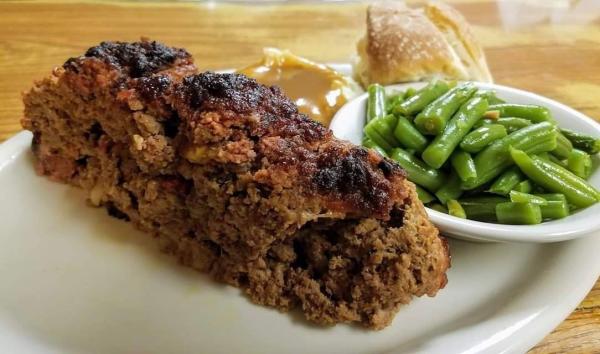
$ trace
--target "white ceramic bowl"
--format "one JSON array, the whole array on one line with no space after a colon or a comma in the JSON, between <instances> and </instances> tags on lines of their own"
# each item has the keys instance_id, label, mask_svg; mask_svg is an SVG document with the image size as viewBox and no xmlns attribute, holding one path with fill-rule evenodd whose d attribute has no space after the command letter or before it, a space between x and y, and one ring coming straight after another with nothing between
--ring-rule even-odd
<instances>
[{"instance_id":1,"label":"white ceramic bowl","mask_svg":"<svg viewBox=\"0 0 600 354\"><path fill-rule=\"evenodd\" d=\"M444 234L462 239L480 241L541 242L552 242L572 239L588 235L593 231L600 229L600 203L574 213L566 218L547 222L537 225L505 225L467 220L455 217L427 208L428 213L432 221ZM498 96L510 103L533 104L541 105L550 109L553 115L561 127L596 136L600 136L600 124L579 112L560 103L536 94L500 85L481 83L475 83L479 88L496 90ZM331 123L330 127L336 137L360 144L362 137L362 131L365 121L367 94L363 94L348 103L338 111ZM595 188L600 188L600 171L597 167L599 160L596 155L593 159L595 169L589 181ZM407 84L387 86L385 90L404 89L408 87L422 87L424 83Z\"/></svg>"}]
</instances>

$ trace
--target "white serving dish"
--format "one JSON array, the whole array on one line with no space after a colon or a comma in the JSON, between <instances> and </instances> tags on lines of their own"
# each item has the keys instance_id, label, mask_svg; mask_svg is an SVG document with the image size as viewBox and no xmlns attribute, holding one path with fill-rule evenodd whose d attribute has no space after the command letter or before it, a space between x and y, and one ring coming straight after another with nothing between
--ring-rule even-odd
<instances>
[{"instance_id":1,"label":"white serving dish","mask_svg":"<svg viewBox=\"0 0 600 354\"><path fill-rule=\"evenodd\" d=\"M467 220L455 217L427 208L427 212L434 223L444 234L463 239L478 241L533 242L552 242L572 239L588 235L600 228L600 202L590 207L576 212L566 218L547 222L537 225L506 225ZM600 124L579 112L563 104L536 94L500 85L483 83L475 83L479 88L495 90L500 98L512 103L531 104L536 104L548 107L561 127L588 134L600 136ZM360 144L362 137L362 131L365 121L367 94L366 93L352 100L340 109L332 121L330 126L336 137ZM421 88L425 83L414 83L388 86L386 90L403 89L410 87ZM600 169L596 168L589 180L596 188L600 188ZM599 160L598 156L593 156L594 166L598 165Z\"/></svg>"}]
</instances>

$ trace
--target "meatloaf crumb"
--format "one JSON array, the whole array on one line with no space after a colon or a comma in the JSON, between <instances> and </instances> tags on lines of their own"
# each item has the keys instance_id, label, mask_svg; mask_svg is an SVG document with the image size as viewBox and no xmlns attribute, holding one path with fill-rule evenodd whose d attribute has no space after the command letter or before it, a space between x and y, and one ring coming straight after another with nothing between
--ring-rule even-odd
<instances>
[{"instance_id":1,"label":"meatloaf crumb","mask_svg":"<svg viewBox=\"0 0 600 354\"><path fill-rule=\"evenodd\" d=\"M374 152L334 138L330 130L298 113L297 107L276 87L266 87L240 74L197 73L192 57L184 50L145 40L136 43L104 42L76 58L72 58L24 95L24 128L33 132L32 150L36 159L36 172L58 181L85 189L92 205L105 207L110 214L154 235L163 250L177 257L183 264L211 274L214 278L243 289L252 301L285 311L299 307L308 320L321 324L356 322L376 330L388 325L401 305L409 302L413 296L433 295L445 285L449 256L446 242L428 220L414 188L398 165Z\"/></svg>"}]
</instances>

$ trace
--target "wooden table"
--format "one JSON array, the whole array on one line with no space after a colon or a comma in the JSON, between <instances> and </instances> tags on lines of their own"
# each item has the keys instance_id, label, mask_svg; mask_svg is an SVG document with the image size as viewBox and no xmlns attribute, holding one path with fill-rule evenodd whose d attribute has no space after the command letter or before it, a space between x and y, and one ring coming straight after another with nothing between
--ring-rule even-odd
<instances>
[{"instance_id":1,"label":"wooden table","mask_svg":"<svg viewBox=\"0 0 600 354\"><path fill-rule=\"evenodd\" d=\"M61 2L33 1L21 3L3 1L0 5L0 142L19 131L22 108L20 92L30 87L33 80L47 75L53 66L61 64L66 58L81 54L86 48L103 40L136 40L142 35L188 49L195 57L199 68L206 69L239 67L257 60L264 45L288 48L298 54L323 62L347 62L355 52L355 41L364 31L364 4L255 5L247 6L162 2L147 4L132 2ZM496 82L540 93L569 105L600 121L600 5L597 0L547 1L542 0L516 1L464 0L452 2L474 26L475 33L484 45L489 63ZM600 352L600 281L582 303L560 326L533 349L531 353L578 352L585 353Z\"/></svg>"}]
</instances>

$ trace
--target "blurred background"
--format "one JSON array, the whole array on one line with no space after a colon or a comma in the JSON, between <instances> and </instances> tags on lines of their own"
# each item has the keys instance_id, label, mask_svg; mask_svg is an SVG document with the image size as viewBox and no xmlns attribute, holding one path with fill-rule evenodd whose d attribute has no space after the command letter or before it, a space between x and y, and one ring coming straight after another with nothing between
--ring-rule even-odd
<instances>
[{"instance_id":1,"label":"blurred background","mask_svg":"<svg viewBox=\"0 0 600 354\"><path fill-rule=\"evenodd\" d=\"M45 75L53 66L103 40L135 40L145 36L175 46L183 46L194 55L200 69L217 69L242 67L257 60L265 46L286 48L299 55L323 62L350 62L355 52L356 41L365 31L365 2L357 1L74 1L5 1L0 1L0 100L0 122L5 122L8 114L16 115L15 107L20 107L19 92L27 88L33 79ZM497 82L531 90L542 80L554 90L562 90L553 97L565 95L566 99L592 89L600 98L600 85L590 85L589 81L600 82L600 0L452 0L448 2L460 10L473 26L475 34L485 48L490 68ZM592 116L600 117L600 108L592 108L595 102L583 101L575 107ZM7 138L4 134L0 125L0 138Z\"/></svg>"}]
</instances>

